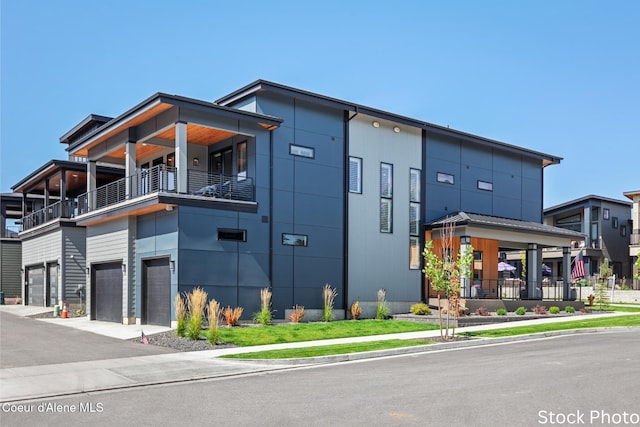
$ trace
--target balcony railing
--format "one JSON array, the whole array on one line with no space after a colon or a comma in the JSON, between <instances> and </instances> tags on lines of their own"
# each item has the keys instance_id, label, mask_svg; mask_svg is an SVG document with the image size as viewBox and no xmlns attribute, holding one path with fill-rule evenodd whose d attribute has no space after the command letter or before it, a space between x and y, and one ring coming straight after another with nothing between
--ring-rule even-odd
<instances>
[{"instance_id":1,"label":"balcony railing","mask_svg":"<svg viewBox=\"0 0 640 427\"><path fill-rule=\"evenodd\" d=\"M74 216L76 211L76 203L72 199L67 201L59 201L22 218L22 230L24 231L57 219L64 218L70 218Z\"/></svg>"},{"instance_id":2,"label":"balcony railing","mask_svg":"<svg viewBox=\"0 0 640 427\"><path fill-rule=\"evenodd\" d=\"M216 174L212 174L202 171L192 170L188 170L188 182L187 187L189 194L209 197L243 201L255 201L255 189L253 179L248 177Z\"/></svg>"},{"instance_id":3,"label":"balcony railing","mask_svg":"<svg viewBox=\"0 0 640 427\"><path fill-rule=\"evenodd\" d=\"M82 214L119 203L127 200L131 200L145 195L157 192L176 192L177 184L177 179L176 168L163 165L157 165L150 169L141 169L135 174L110 183L95 190L84 194L78 197L78 214Z\"/></svg>"},{"instance_id":4,"label":"balcony railing","mask_svg":"<svg viewBox=\"0 0 640 427\"><path fill-rule=\"evenodd\" d=\"M640 245L640 233L637 233L635 232L630 235L630 244L633 245Z\"/></svg>"}]
</instances>

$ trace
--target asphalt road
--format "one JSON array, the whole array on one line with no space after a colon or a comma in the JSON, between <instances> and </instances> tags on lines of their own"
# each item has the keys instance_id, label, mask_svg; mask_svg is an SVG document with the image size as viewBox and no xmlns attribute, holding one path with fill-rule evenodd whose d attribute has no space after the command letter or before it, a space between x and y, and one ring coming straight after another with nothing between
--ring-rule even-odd
<instances>
[{"instance_id":1,"label":"asphalt road","mask_svg":"<svg viewBox=\"0 0 640 427\"><path fill-rule=\"evenodd\" d=\"M294 369L210 380L78 395L41 401L22 402L23 408L34 412L18 414L18 407L2 408L0 423L4 426L63 425L68 426L120 426L124 425L153 426L188 424L192 425L277 426L391 426L395 425L450 426L640 425L640 401L638 395L640 384L640 329L628 330L563 336L554 338L395 357ZM624 416L634 423L623 423Z\"/></svg>"},{"instance_id":2,"label":"asphalt road","mask_svg":"<svg viewBox=\"0 0 640 427\"><path fill-rule=\"evenodd\" d=\"M134 343L87 332L63 326L56 325L30 318L21 317L0 310L0 344L1 348L0 368L10 368L105 359L159 354L175 352L171 349L155 346L145 346Z\"/></svg>"}]
</instances>

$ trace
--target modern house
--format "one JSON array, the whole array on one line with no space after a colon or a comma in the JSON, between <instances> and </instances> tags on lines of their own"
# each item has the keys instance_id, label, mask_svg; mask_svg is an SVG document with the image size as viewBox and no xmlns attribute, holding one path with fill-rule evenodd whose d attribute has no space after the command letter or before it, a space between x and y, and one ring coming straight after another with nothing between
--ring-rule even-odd
<instances>
[{"instance_id":1,"label":"modern house","mask_svg":"<svg viewBox=\"0 0 640 427\"><path fill-rule=\"evenodd\" d=\"M297 303L309 309L322 307L321 288L327 283L338 291L335 309L344 310L357 298L366 310L374 311L377 289L385 288L393 312L407 311L410 305L434 296L421 274L421 253L426 238L436 238L444 222L456 221L456 244L471 244L475 247L474 279L492 297L499 297L497 267L499 252L509 249L524 249L532 265L539 264L543 247L564 247L564 261L569 262L571 242L581 237L579 232L542 224L543 167L560 163L560 158L349 102L266 81L259 80L213 102L157 93L114 119L92 115L61 138L73 162L57 162L37 170L15 186L14 191L27 194L52 192L51 182L69 183L74 178L80 179L78 186L55 194L61 208L52 216L37 211L35 221L25 215L22 232L24 280L32 287L38 277L38 290L28 303L53 303L52 295L68 300L85 296L78 290L86 288L87 312L91 319L128 323L168 324L175 320L173 301L176 295L199 286L224 306L242 306L247 315L259 310L261 288L271 288L276 318ZM536 298L542 267L530 269L516 297ZM60 284L55 293L49 286L56 265ZM43 247L51 248L50 254L41 254Z\"/></svg>"},{"instance_id":2,"label":"modern house","mask_svg":"<svg viewBox=\"0 0 640 427\"><path fill-rule=\"evenodd\" d=\"M626 201L607 198L594 195L587 196L544 209L544 223L548 225L582 233L583 238L575 241L572 246L572 256L576 256L578 252L582 250L585 268L585 273L587 277L598 274L603 261L607 258L618 283L624 278L631 284L632 271L629 253L630 236L632 231L631 212L631 203ZM543 253L544 262L551 270L551 277L561 277L565 270L559 249L551 249Z\"/></svg>"},{"instance_id":3,"label":"modern house","mask_svg":"<svg viewBox=\"0 0 640 427\"><path fill-rule=\"evenodd\" d=\"M631 258L632 272L632 277L636 277L638 273L637 264L637 260L640 255L640 190L625 192L624 195L632 201L633 205L632 205L630 242L629 247L629 257ZM640 290L640 280L636 279L633 279L633 289Z\"/></svg>"}]
</instances>

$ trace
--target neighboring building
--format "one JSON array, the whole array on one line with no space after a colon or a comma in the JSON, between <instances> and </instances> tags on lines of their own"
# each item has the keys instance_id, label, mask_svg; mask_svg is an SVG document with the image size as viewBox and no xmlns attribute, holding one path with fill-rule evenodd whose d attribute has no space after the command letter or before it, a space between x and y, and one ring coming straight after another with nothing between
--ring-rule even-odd
<instances>
[{"instance_id":1,"label":"neighboring building","mask_svg":"<svg viewBox=\"0 0 640 427\"><path fill-rule=\"evenodd\" d=\"M624 195L631 200L633 204L632 206L631 223L632 223L630 236L629 255L631 259L633 283L633 289L640 289L640 281L635 278L638 273L636 264L637 260L640 255L640 190L625 192Z\"/></svg>"},{"instance_id":2,"label":"neighboring building","mask_svg":"<svg viewBox=\"0 0 640 427\"><path fill-rule=\"evenodd\" d=\"M576 256L582 247L586 277L598 274L603 261L607 258L618 283L624 278L629 284L631 276L631 265L629 255L629 244L632 231L631 216L631 203L621 200L617 200L594 195L590 195L551 207L544 210L544 224L582 233L584 239L576 240L572 246L572 256ZM551 267L551 277L560 277L565 269L558 249L544 252L544 262Z\"/></svg>"},{"instance_id":3,"label":"neighboring building","mask_svg":"<svg viewBox=\"0 0 640 427\"><path fill-rule=\"evenodd\" d=\"M372 313L378 289L384 288L394 312L408 311L410 305L434 295L423 282L421 252L426 238L438 233L443 217L455 218L457 244L471 242L476 249L475 278L494 297L503 296L496 283L498 254L505 249L525 249L532 266L541 258L542 247L557 246L568 248L581 233L542 225L543 168L560 162L560 158L359 105L270 82L259 80L213 103L158 93L114 119L92 116L61 138L78 167L79 188L56 195L73 212L34 226L28 218L24 218L23 243L23 265L28 279L32 274L30 266L60 265L62 281L58 298L71 299L78 285L86 284L89 318L114 322L168 324L175 320L174 296L200 286L223 305L242 306L249 316L260 308L260 288L271 288L276 318L297 303L309 309L322 308L321 287L328 282L338 292L335 308L343 311L356 299ZM24 193L46 192L57 179L40 168L13 188ZM531 268L517 297L538 298L535 285L542 280L540 269ZM65 243L79 250L73 255L85 277L67 277L70 265ZM52 234L57 232L50 256L33 255ZM74 169L57 161L58 168ZM37 271L47 278L47 270Z\"/></svg>"}]
</instances>

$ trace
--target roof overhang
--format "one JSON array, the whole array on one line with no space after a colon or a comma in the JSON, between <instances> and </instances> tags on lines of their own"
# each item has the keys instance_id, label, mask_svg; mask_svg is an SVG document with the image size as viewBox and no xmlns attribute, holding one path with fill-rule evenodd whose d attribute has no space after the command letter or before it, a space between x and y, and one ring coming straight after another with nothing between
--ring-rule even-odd
<instances>
[{"instance_id":1,"label":"roof overhang","mask_svg":"<svg viewBox=\"0 0 640 427\"><path fill-rule=\"evenodd\" d=\"M180 112L184 110L201 115L211 115L226 119L241 120L255 123L268 130L273 130L280 126L283 120L275 117L243 111L194 99L161 93L157 93L119 116L111 120L95 131L71 143L67 149L71 155L82 157L89 157L90 151L114 137L130 132L138 126L150 122L171 109L175 109L176 113L169 125L157 131L164 132L171 136L175 135L175 125L180 119ZM190 143L196 143L200 140L210 143L229 137L231 132L200 125L196 122L188 122L188 138ZM118 152L108 156L117 158L124 156L124 148L120 147ZM140 155L147 155L152 154L148 149L146 153L142 148ZM138 139L133 131L132 140Z\"/></svg>"},{"instance_id":2,"label":"roof overhang","mask_svg":"<svg viewBox=\"0 0 640 427\"><path fill-rule=\"evenodd\" d=\"M262 92L267 91L346 111L353 117L358 114L364 114L401 124L419 128L429 132L446 135L470 142L503 150L517 154L541 160L543 167L560 163L563 158L524 148L460 131L446 127L373 108L299 89L264 80L258 80L215 101L216 104L227 106Z\"/></svg>"},{"instance_id":3,"label":"roof overhang","mask_svg":"<svg viewBox=\"0 0 640 427\"><path fill-rule=\"evenodd\" d=\"M455 227L455 235L499 240L502 246L514 249L525 249L530 244L536 244L540 247L570 247L572 241L586 239L584 234L561 228L538 223L463 212L438 220L426 225L427 229L432 231L432 237L438 237L446 224L453 222Z\"/></svg>"}]
</instances>

